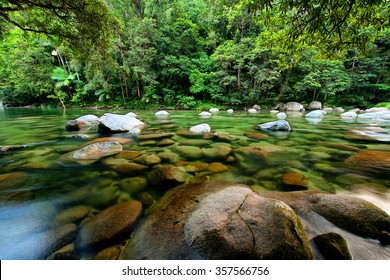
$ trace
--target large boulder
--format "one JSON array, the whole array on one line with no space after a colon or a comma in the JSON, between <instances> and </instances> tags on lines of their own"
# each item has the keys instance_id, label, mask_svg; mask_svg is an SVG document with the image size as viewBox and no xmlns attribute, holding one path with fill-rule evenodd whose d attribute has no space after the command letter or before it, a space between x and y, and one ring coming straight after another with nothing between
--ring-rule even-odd
<instances>
[{"instance_id":1,"label":"large boulder","mask_svg":"<svg viewBox=\"0 0 390 280\"><path fill-rule=\"evenodd\" d=\"M273 131L291 131L291 127L287 120L279 120L278 121L274 121L265 123L259 125L260 129L264 130Z\"/></svg>"},{"instance_id":2,"label":"large boulder","mask_svg":"<svg viewBox=\"0 0 390 280\"><path fill-rule=\"evenodd\" d=\"M144 125L144 123L138 119L134 117L128 116L130 115L124 115L107 113L102 116L100 121L98 125L98 133L103 134L107 134L124 132L128 132L132 130L134 128L142 128Z\"/></svg>"},{"instance_id":3,"label":"large boulder","mask_svg":"<svg viewBox=\"0 0 390 280\"><path fill-rule=\"evenodd\" d=\"M76 239L76 246L78 249L97 250L117 243L128 237L132 231L142 212L142 205L139 201L131 200L116 205L104 210L92 218L82 225L79 233Z\"/></svg>"},{"instance_id":4,"label":"large boulder","mask_svg":"<svg viewBox=\"0 0 390 280\"><path fill-rule=\"evenodd\" d=\"M257 193L261 196L277 199L283 201L291 207L301 216L306 217L311 213L315 213L339 227L357 235L364 237L368 237L378 239L383 236L383 232L390 233L390 217L386 212L369 202L365 200L356 197L345 195L336 195L318 191L277 192L258 191Z\"/></svg>"},{"instance_id":5,"label":"large boulder","mask_svg":"<svg viewBox=\"0 0 390 280\"><path fill-rule=\"evenodd\" d=\"M181 185L167 192L151 210L149 214L134 234L122 252L121 259L261 259L313 259L309 244L299 219L291 208L281 201L260 197L246 186L234 183L212 181L206 183Z\"/></svg>"}]
</instances>

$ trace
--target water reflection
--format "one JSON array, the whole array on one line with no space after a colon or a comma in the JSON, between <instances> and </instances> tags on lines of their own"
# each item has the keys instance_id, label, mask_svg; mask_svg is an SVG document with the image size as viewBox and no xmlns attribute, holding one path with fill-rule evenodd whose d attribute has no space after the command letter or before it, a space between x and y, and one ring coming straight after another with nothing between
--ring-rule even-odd
<instances>
[{"instance_id":1,"label":"water reflection","mask_svg":"<svg viewBox=\"0 0 390 280\"><path fill-rule=\"evenodd\" d=\"M18 109L4 108L0 112L0 145L17 145L39 143L17 151L0 155L0 259L32 259L45 258L65 240L73 235L80 221L58 225L53 224L54 218L65 210L76 206L87 205L95 213L127 199L140 199L147 207L161 196L162 192L146 186L131 189L123 184L128 180L146 182L145 173L123 173L123 165L143 154L160 156L164 164L170 163L187 171L192 179L197 178L221 179L247 184L263 190L279 191L281 174L292 172L303 174L308 180L310 189L327 191L333 193L346 193L366 199L390 213L390 178L385 174L370 173L368 169L364 174L353 166L346 166L345 159L365 149L390 151L389 139L366 138L349 131L354 130L387 135L389 128L380 126L381 131L375 131L365 123L343 121L337 114L328 114L323 119L303 118L301 113L288 113L287 119L293 128L291 132L265 132L253 129L262 123L277 120L276 116L267 112L252 114L242 111L235 111L234 115L222 112L207 119L199 118L199 112L183 111L172 111L167 119L158 118L150 111L137 111L138 118L150 126L141 133L150 134L166 133L174 135L170 140L174 143L172 147L189 146L214 151L221 147L229 147L232 151L253 146L260 147L258 154L254 155L242 151L241 157L233 153L227 158L208 154L209 158L200 157L192 160L197 155L192 154L185 158L187 150L178 155L171 146L160 146L156 140L142 141L134 135L121 134L115 136L130 139L123 146L128 158L109 157L85 166L63 161L62 157L77 150L100 137L94 128L75 134L64 130L65 121L90 113L100 116L107 112L100 111L29 109ZM320 234L329 231L340 232L345 236L355 259L390 259L389 249L379 245L376 241L361 238L343 231L315 216L306 218ZM213 139L188 139L176 133L204 122L211 126ZM213 173L206 169L212 161L222 162L227 171ZM315 125L308 125L313 120ZM128 113L119 111L112 113Z\"/></svg>"}]
</instances>

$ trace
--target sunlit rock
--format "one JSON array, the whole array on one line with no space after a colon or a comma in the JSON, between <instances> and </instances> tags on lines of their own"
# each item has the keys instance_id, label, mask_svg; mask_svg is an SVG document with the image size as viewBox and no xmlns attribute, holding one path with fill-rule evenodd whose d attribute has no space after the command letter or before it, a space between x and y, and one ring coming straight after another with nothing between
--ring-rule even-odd
<instances>
[{"instance_id":1,"label":"sunlit rock","mask_svg":"<svg viewBox=\"0 0 390 280\"><path fill-rule=\"evenodd\" d=\"M170 113L165 110L161 110L154 113L156 114L153 114L157 117L167 117L169 114Z\"/></svg>"},{"instance_id":2,"label":"sunlit rock","mask_svg":"<svg viewBox=\"0 0 390 280\"><path fill-rule=\"evenodd\" d=\"M287 118L287 114L283 112L280 112L276 114L276 117L279 119L286 119Z\"/></svg>"},{"instance_id":3,"label":"sunlit rock","mask_svg":"<svg viewBox=\"0 0 390 280\"><path fill-rule=\"evenodd\" d=\"M291 131L291 127L289 123L285 120L277 120L279 121L274 121L261 124L259 126L262 130L277 131Z\"/></svg>"},{"instance_id":4,"label":"sunlit rock","mask_svg":"<svg viewBox=\"0 0 390 280\"><path fill-rule=\"evenodd\" d=\"M98 125L98 130L97 128L98 133L102 134L106 134L122 132L129 132L131 129L136 128L142 128L145 124L137 118L124 115L123 115L107 113L102 116L102 117Z\"/></svg>"},{"instance_id":5,"label":"sunlit rock","mask_svg":"<svg viewBox=\"0 0 390 280\"><path fill-rule=\"evenodd\" d=\"M301 223L298 217L291 208L281 201L260 197L251 190L247 186L233 183L213 181L201 184L191 184L178 186L170 191L155 205L146 218L138 228L122 252L120 259L312 259L313 257L310 247Z\"/></svg>"},{"instance_id":6,"label":"sunlit rock","mask_svg":"<svg viewBox=\"0 0 390 280\"><path fill-rule=\"evenodd\" d=\"M197 125L190 128L189 130L194 133L207 133L211 132L211 128L207 123L203 123L198 125Z\"/></svg>"}]
</instances>

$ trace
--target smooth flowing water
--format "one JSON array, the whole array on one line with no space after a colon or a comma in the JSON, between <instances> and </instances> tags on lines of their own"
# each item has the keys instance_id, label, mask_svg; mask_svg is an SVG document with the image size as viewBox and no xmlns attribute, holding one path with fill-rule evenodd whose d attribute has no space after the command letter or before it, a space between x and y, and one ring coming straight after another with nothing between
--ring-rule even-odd
<instances>
[{"instance_id":1,"label":"smooth flowing water","mask_svg":"<svg viewBox=\"0 0 390 280\"><path fill-rule=\"evenodd\" d=\"M45 258L67 238L67 233L74 231L63 225L69 221L77 225L89 216L118 203L132 198L142 201L146 209L165 192L155 189L146 184L141 184L130 190L121 183L128 178L146 178L146 174L153 169L153 164L147 166L147 170L135 175L117 171L114 155L86 165L66 162L63 158L68 153L79 149L92 141L103 137L97 133L95 128L78 133L65 131L64 126L67 121L86 114L101 116L107 112L124 114L130 111L67 110L18 108L0 108L0 146L27 145L23 148L0 152L0 259L36 259ZM152 111L134 111L142 121L149 125L142 133L171 133L173 145L208 148L228 145L232 150L259 145L268 153L263 161L254 160L249 167L243 167L233 155L222 161L222 170L195 170L190 164L211 163L209 160L190 155L186 158L177 154L177 162L170 162L192 175L192 179L201 178L209 180L217 179L249 184L252 188L276 191L281 191L280 178L286 172L302 173L307 179L309 189L354 195L366 199L390 214L390 171L386 169L376 170L365 170L346 163L346 159L363 150L390 151L389 138L390 122L343 120L337 113L330 113L321 120L306 119L301 113L289 114L287 119L293 130L289 133L265 133L255 128L260 124L278 119L267 110L256 114L239 111L229 114L222 111L210 118L200 118L197 111L171 111L167 119L157 119ZM123 146L124 150L156 155L170 150L170 145L161 145L154 138L142 142L128 133L114 136L129 139ZM354 237L356 242L350 246L352 251L371 250L369 256L364 255L359 258L390 259L390 250L371 241L364 243L362 238ZM209 123L214 134L222 136L219 140L185 138L178 132L201 123ZM79 209L73 214L69 214L69 209Z\"/></svg>"}]
</instances>

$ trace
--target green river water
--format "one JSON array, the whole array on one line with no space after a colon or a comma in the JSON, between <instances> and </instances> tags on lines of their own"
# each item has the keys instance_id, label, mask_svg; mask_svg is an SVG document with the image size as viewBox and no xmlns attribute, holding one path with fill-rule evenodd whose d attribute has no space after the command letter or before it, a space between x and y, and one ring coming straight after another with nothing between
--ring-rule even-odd
<instances>
[{"instance_id":1,"label":"green river water","mask_svg":"<svg viewBox=\"0 0 390 280\"><path fill-rule=\"evenodd\" d=\"M132 198L142 201L146 209L162 195L165 190L156 190L147 185L131 191L121 187L121 181L134 177L140 178L146 174L129 175L117 172L109 163L112 156L87 165L71 164L62 161L63 155L81 148L88 142L101 137L94 128L81 132L87 139L69 137L78 133L65 131L64 126L67 121L86 114L101 116L107 112L125 114L130 110L68 110L17 108L0 108L0 146L17 145L28 145L24 148L0 154L0 259L36 259L47 258L46 243L51 241L47 237L48 231L61 227L59 216L67 209L82 205L91 208L89 216L118 203ZM266 133L255 129L258 124L278 119L267 110L253 115L241 110L231 114L222 111L208 119L199 118L197 111L171 111L168 119L159 119L154 116L154 111L135 111L141 121L149 125L142 133L171 133L176 144L206 148L227 145L233 149L249 146L260 145L270 152L269 160L251 162L251 171L239 165L233 156L222 163L228 169L223 172L197 171L186 169L194 181L199 178L224 180L247 184L253 188L275 191L281 190L280 179L283 173L292 172L303 174L308 179L308 188L312 190L322 190L338 194L342 193L364 198L390 213L390 170L363 170L345 163L346 159L365 149L390 152L389 138L390 122L342 120L338 113L329 113L320 121L309 120L299 114L287 116L293 130L289 133ZM209 123L213 133L226 136L230 141L222 141L186 139L175 133L201 123ZM356 244L349 244L357 251L370 251L359 258L390 259L390 249L371 241L350 237ZM118 137L128 138L132 141L122 145L124 150L135 151L154 155L166 151L170 146L158 146L156 140L140 141L129 135L114 135ZM195 162L199 164L207 160L199 159L193 160L181 157L176 165L185 168ZM369 138L358 131L374 131ZM81 253L82 258L89 258L88 254ZM83 220L78 220L74 223L79 224Z\"/></svg>"}]
</instances>

